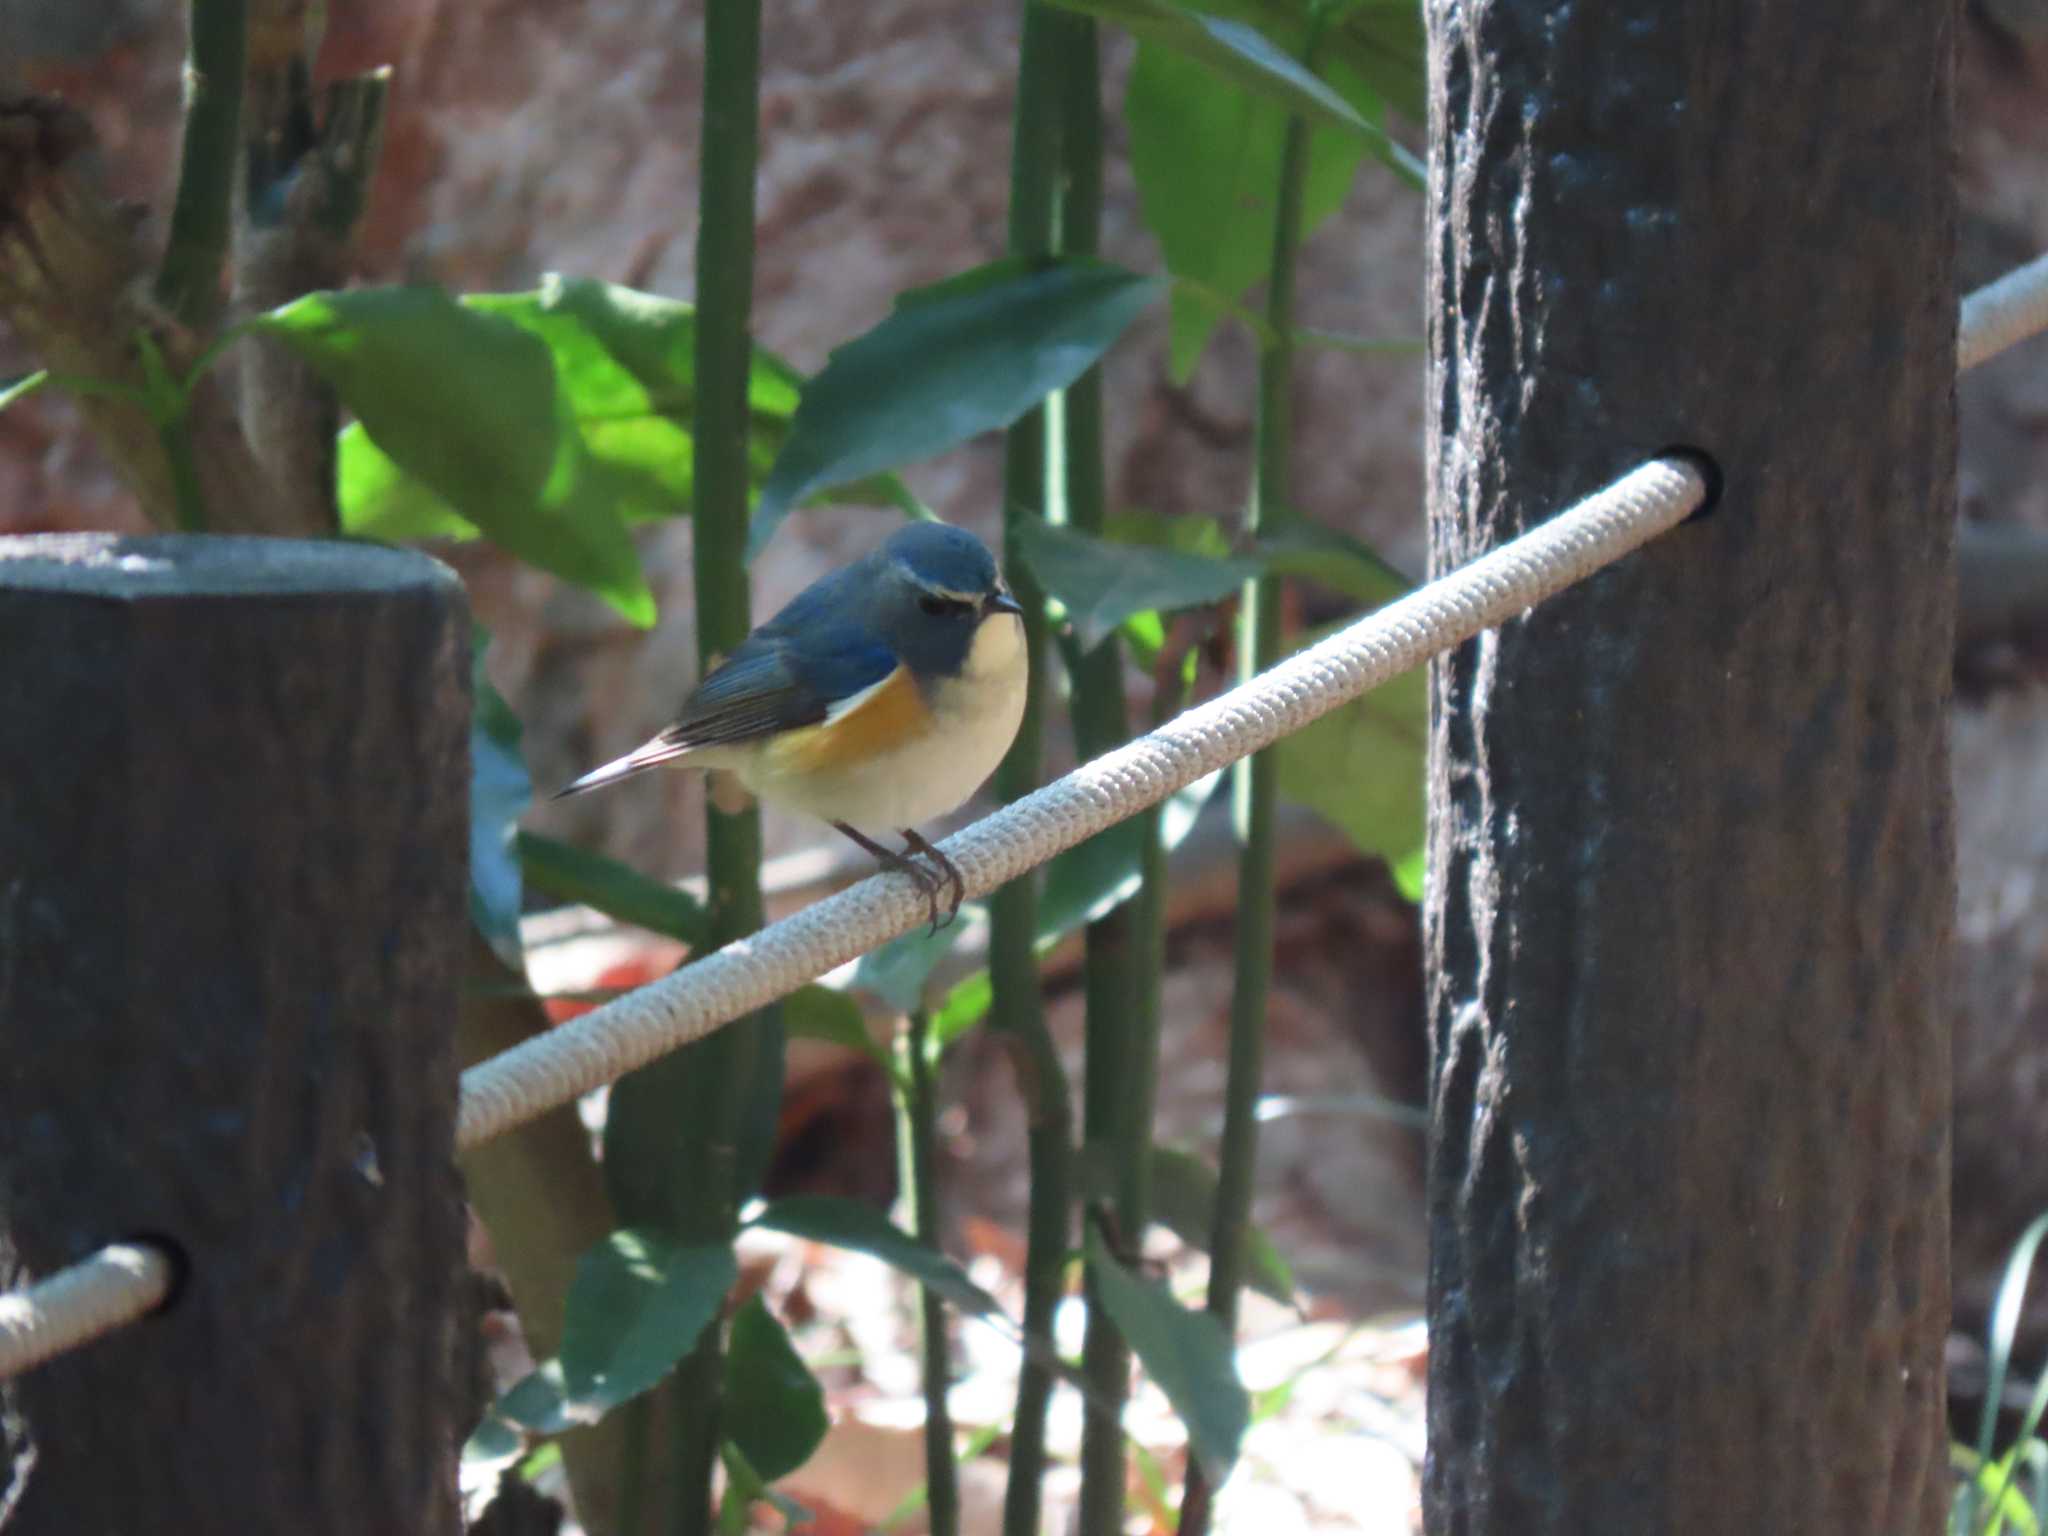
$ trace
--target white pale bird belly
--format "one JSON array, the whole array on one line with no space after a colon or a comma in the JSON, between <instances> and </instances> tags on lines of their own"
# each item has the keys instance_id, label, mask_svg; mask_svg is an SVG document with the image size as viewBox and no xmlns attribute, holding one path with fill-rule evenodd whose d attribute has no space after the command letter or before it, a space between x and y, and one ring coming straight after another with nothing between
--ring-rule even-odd
<instances>
[{"instance_id":1,"label":"white pale bird belly","mask_svg":"<svg viewBox=\"0 0 2048 1536\"><path fill-rule=\"evenodd\" d=\"M759 782L754 763L734 764L739 777L763 802L872 830L899 830L913 827L960 807L990 777L1015 738L1025 707L1028 677L1021 618L999 613L979 624L959 676L936 683L925 699L932 716L931 728L857 764L811 775L800 782Z\"/></svg>"}]
</instances>

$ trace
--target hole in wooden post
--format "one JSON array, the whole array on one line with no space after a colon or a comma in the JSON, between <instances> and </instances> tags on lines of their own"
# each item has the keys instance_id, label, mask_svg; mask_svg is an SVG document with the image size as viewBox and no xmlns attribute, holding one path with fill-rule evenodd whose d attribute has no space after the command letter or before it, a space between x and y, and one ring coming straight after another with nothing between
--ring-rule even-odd
<instances>
[{"instance_id":1,"label":"hole in wooden post","mask_svg":"<svg viewBox=\"0 0 2048 1536\"><path fill-rule=\"evenodd\" d=\"M166 1262L168 1277L163 1298L146 1316L155 1316L169 1312L181 1298L191 1271L190 1261L183 1246L176 1240L160 1232L144 1232L128 1235L122 1242L155 1251Z\"/></svg>"},{"instance_id":2,"label":"hole in wooden post","mask_svg":"<svg viewBox=\"0 0 2048 1536\"><path fill-rule=\"evenodd\" d=\"M1706 486L1706 493L1701 505L1685 521L1690 522L1702 520L1712 515L1717 509L1724 486L1724 477L1715 459L1704 450L1690 445L1679 444L1664 447L1654 457L1682 460L1691 465L1701 474Z\"/></svg>"}]
</instances>

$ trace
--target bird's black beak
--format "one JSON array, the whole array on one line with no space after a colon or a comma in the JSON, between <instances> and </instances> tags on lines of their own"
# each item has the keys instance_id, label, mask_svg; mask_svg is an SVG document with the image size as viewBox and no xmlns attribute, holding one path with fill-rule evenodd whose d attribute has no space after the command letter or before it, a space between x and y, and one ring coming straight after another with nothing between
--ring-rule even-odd
<instances>
[{"instance_id":1,"label":"bird's black beak","mask_svg":"<svg viewBox=\"0 0 2048 1536\"><path fill-rule=\"evenodd\" d=\"M1013 595L1006 588L997 588L984 599L982 606L983 617L995 613L1008 613L1022 617L1023 609Z\"/></svg>"}]
</instances>

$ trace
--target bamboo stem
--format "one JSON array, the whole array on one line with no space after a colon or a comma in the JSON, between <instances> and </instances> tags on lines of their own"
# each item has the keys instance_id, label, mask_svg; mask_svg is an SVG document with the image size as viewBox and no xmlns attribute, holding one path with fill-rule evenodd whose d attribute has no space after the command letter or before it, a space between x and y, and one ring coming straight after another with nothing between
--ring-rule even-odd
<instances>
[{"instance_id":1,"label":"bamboo stem","mask_svg":"<svg viewBox=\"0 0 2048 1536\"><path fill-rule=\"evenodd\" d=\"M1234 1335L1245 1268L1258 1139L1257 1102L1263 1078L1263 1046L1272 970L1275 917L1275 844L1276 765L1267 751L1240 762L1233 773L1233 812L1241 849L1230 1038L1207 1309ZM1300 116L1288 122L1281 163L1266 311L1270 334L1261 354L1254 483L1247 511L1248 532L1257 535L1288 515L1294 291L1309 130ZM1281 639L1279 578L1266 574L1247 583L1240 620L1240 672L1247 680L1276 660ZM1201 1536L1209 1527L1214 1492L1197 1462L1190 1466L1180 1525L1181 1536Z\"/></svg>"},{"instance_id":2,"label":"bamboo stem","mask_svg":"<svg viewBox=\"0 0 2048 1536\"><path fill-rule=\"evenodd\" d=\"M708 0L697 256L694 577L698 653L704 663L735 648L752 627L745 554L748 518L747 391L753 352L749 329L753 282L760 36L760 0ZM622 1222L660 1224L693 1243L729 1243L772 1138L783 1061L779 1011L770 1008L632 1075L615 1086L606 1132L606 1168ZM722 1326L709 1327L666 1387L670 1497L661 1529L693 1536L711 1529L725 1364ZM708 943L714 946L745 937L762 923L758 812L727 813L707 802Z\"/></svg>"},{"instance_id":3,"label":"bamboo stem","mask_svg":"<svg viewBox=\"0 0 2048 1536\"><path fill-rule=\"evenodd\" d=\"M913 1235L936 1251L942 1243L937 1168L938 1160L936 1058L931 1046L929 1013L920 1008L910 1015L908 1029L901 1039L897 1091L902 1182L911 1210ZM948 1396L951 1375L945 1304L932 1290L919 1287L922 1344L922 1388L925 1406L926 1497L930 1536L958 1536L960 1521L958 1474Z\"/></svg>"},{"instance_id":4,"label":"bamboo stem","mask_svg":"<svg viewBox=\"0 0 2048 1536\"><path fill-rule=\"evenodd\" d=\"M993 997L989 1024L1009 1049L1029 1114L1029 1194L1023 1329L1039 1347L1027 1353L1020 1374L1004 1512L1003 1536L1039 1536L1046 1448L1046 1415L1054 1380L1051 1328L1063 1288L1070 1227L1072 1109L1062 1063L1045 1022L1036 955L1037 885L1030 874L1007 883L991 897L990 969ZM1060 16L1036 0L1025 0L1015 115L1009 243L1011 253L1031 257L1051 255L1056 235ZM1044 595L1019 553L1017 530L1026 519L1043 516L1046 497L1046 413L1042 407L1025 414L1006 435L1004 487L1006 572L1023 609L1032 682L1017 739L997 774L997 791L1006 802L1035 790L1042 778L1045 638Z\"/></svg>"}]
</instances>

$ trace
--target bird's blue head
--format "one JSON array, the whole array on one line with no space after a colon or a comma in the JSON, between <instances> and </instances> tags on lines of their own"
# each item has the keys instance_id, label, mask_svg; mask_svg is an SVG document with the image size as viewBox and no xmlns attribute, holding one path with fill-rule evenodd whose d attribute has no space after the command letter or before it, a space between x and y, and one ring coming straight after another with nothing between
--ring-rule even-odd
<instances>
[{"instance_id":1,"label":"bird's blue head","mask_svg":"<svg viewBox=\"0 0 2048 1536\"><path fill-rule=\"evenodd\" d=\"M913 522L897 530L872 556L875 623L917 677L957 677L968 663L977 633L990 618L1013 624L1021 611L1004 582L993 556L978 537L964 529L933 522Z\"/></svg>"}]
</instances>

